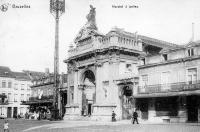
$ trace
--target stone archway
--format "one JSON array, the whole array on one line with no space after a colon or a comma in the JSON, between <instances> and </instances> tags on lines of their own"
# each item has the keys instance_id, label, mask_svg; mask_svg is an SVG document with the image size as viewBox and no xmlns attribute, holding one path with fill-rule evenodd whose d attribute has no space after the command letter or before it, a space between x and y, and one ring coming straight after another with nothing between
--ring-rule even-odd
<instances>
[{"instance_id":1,"label":"stone archway","mask_svg":"<svg viewBox=\"0 0 200 132\"><path fill-rule=\"evenodd\" d=\"M86 116L87 114L88 116L92 115L93 109L92 105L94 104L95 98L95 86L96 88L95 81L95 77L94 73L90 70L85 70L87 71L84 71L82 75L81 82L83 86L82 93L82 115Z\"/></svg>"},{"instance_id":2,"label":"stone archway","mask_svg":"<svg viewBox=\"0 0 200 132\"><path fill-rule=\"evenodd\" d=\"M122 109L122 119L129 119L131 118L134 106L134 100L132 94L133 96L133 86L131 85L125 85L120 88L122 88L121 91L123 93L121 93Z\"/></svg>"}]
</instances>

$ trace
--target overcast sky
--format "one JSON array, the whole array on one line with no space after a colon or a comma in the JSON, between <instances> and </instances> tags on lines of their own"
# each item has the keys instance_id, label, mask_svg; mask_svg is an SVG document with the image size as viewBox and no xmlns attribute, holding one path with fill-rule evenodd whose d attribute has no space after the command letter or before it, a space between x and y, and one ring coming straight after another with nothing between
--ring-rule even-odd
<instances>
[{"instance_id":1,"label":"overcast sky","mask_svg":"<svg viewBox=\"0 0 200 132\"><path fill-rule=\"evenodd\" d=\"M100 32L106 34L112 27L116 26L130 32L138 31L138 34L140 34L178 44L185 44L190 41L192 34L192 22L195 22L195 40L200 40L200 0L66 0L66 12L60 18L60 72L67 72L66 65L63 60L67 58L67 52L69 45L74 39L80 29L86 22L86 16L90 11L89 5L92 4L96 9L96 18L97 26ZM55 22L54 18L49 11L49 0L0 0L0 4L5 3L11 4L6 12L0 11L0 66L8 66L14 71L28 70L39 71L44 71L45 68L50 68L50 72L53 72L54 35L55 33ZM112 8L112 5L135 5L140 7L138 8L125 9L127 8L120 9ZM16 9L12 8L12 4L19 5L30 5L30 8L24 9Z\"/></svg>"}]
</instances>

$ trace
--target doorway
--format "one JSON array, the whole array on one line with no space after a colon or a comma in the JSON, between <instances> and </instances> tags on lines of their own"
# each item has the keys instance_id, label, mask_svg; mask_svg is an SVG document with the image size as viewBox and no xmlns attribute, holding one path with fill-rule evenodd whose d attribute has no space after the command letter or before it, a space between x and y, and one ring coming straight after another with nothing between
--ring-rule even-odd
<instances>
[{"instance_id":1,"label":"doorway","mask_svg":"<svg viewBox=\"0 0 200 132\"><path fill-rule=\"evenodd\" d=\"M7 118L11 118L12 113L12 109L13 108L9 107L7 109Z\"/></svg>"},{"instance_id":2,"label":"doorway","mask_svg":"<svg viewBox=\"0 0 200 132\"><path fill-rule=\"evenodd\" d=\"M92 104L88 104L88 116L91 116L92 110Z\"/></svg>"},{"instance_id":3,"label":"doorway","mask_svg":"<svg viewBox=\"0 0 200 132\"><path fill-rule=\"evenodd\" d=\"M17 118L17 112L18 114L17 109L17 107L14 107L13 113L13 117L16 118Z\"/></svg>"},{"instance_id":4,"label":"doorway","mask_svg":"<svg viewBox=\"0 0 200 132\"><path fill-rule=\"evenodd\" d=\"M188 118L189 123L190 122L194 122L198 121L198 101L196 100L198 100L197 96L188 96L187 99L187 104Z\"/></svg>"}]
</instances>

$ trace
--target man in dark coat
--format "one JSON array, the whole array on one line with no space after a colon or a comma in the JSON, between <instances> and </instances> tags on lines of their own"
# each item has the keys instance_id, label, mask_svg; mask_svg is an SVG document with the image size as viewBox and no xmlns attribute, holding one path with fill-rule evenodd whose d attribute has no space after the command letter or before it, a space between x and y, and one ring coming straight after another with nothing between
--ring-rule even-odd
<instances>
[{"instance_id":1,"label":"man in dark coat","mask_svg":"<svg viewBox=\"0 0 200 132\"><path fill-rule=\"evenodd\" d=\"M136 109L133 113L133 125L135 122L135 120L137 124L139 124L138 121L138 115L136 111Z\"/></svg>"}]
</instances>

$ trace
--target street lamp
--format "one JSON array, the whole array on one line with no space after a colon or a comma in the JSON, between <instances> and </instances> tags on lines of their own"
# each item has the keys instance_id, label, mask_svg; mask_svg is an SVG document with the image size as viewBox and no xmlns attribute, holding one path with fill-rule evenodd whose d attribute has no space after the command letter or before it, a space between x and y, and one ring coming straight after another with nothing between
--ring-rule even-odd
<instances>
[{"instance_id":1,"label":"street lamp","mask_svg":"<svg viewBox=\"0 0 200 132\"><path fill-rule=\"evenodd\" d=\"M54 58L54 89L55 91L53 103L53 108L54 108L52 112L52 118L54 119L58 119L59 112L58 105L58 94L59 78L59 18L65 11L65 0L50 0L50 12L55 18L56 23L55 26L55 41Z\"/></svg>"}]
</instances>

